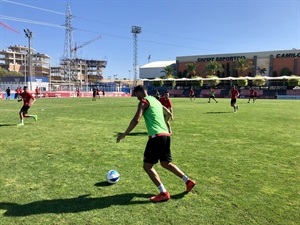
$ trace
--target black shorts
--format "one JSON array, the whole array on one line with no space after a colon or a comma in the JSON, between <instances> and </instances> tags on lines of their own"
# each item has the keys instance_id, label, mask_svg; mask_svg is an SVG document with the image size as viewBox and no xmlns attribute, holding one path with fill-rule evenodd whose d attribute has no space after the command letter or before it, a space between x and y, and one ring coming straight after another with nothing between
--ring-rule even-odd
<instances>
[{"instance_id":1,"label":"black shorts","mask_svg":"<svg viewBox=\"0 0 300 225\"><path fill-rule=\"evenodd\" d=\"M251 95L248 97L253 99L254 97L254 95Z\"/></svg>"},{"instance_id":2,"label":"black shorts","mask_svg":"<svg viewBox=\"0 0 300 225\"><path fill-rule=\"evenodd\" d=\"M23 105L23 106L20 111L20 112L24 112L22 113L27 114L30 107L30 106Z\"/></svg>"},{"instance_id":3,"label":"black shorts","mask_svg":"<svg viewBox=\"0 0 300 225\"><path fill-rule=\"evenodd\" d=\"M158 136L154 138L150 138L147 143L144 153L144 160L142 160L146 163L156 164L158 161L163 162L168 161L166 162L171 162L172 160L171 152L170 147L170 136Z\"/></svg>"},{"instance_id":4,"label":"black shorts","mask_svg":"<svg viewBox=\"0 0 300 225\"><path fill-rule=\"evenodd\" d=\"M237 99L231 99L231 105L236 103Z\"/></svg>"}]
</instances>

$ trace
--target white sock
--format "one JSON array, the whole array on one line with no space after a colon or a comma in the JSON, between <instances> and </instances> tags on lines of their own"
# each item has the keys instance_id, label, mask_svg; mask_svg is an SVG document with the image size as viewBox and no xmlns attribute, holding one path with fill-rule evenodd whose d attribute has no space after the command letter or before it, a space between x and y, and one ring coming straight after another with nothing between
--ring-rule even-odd
<instances>
[{"instance_id":1,"label":"white sock","mask_svg":"<svg viewBox=\"0 0 300 225\"><path fill-rule=\"evenodd\" d=\"M182 178L182 179L185 183L189 180L188 176L184 175Z\"/></svg>"},{"instance_id":2,"label":"white sock","mask_svg":"<svg viewBox=\"0 0 300 225\"><path fill-rule=\"evenodd\" d=\"M23 119L21 119L20 122L22 125L24 123Z\"/></svg>"},{"instance_id":3,"label":"white sock","mask_svg":"<svg viewBox=\"0 0 300 225\"><path fill-rule=\"evenodd\" d=\"M167 192L167 191L162 183L158 186L158 188L161 193L166 192Z\"/></svg>"}]
</instances>

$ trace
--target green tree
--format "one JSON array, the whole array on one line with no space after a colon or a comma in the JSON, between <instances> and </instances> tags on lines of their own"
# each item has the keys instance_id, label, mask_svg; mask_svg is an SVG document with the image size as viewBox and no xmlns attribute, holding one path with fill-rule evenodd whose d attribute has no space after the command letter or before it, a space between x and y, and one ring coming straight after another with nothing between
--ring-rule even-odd
<instances>
[{"instance_id":1,"label":"green tree","mask_svg":"<svg viewBox=\"0 0 300 225\"><path fill-rule=\"evenodd\" d=\"M249 70L249 69L253 68L253 64L250 60L249 62L246 58L240 58L235 62L234 67L234 69L238 71L239 76L243 76L245 71Z\"/></svg>"},{"instance_id":2,"label":"green tree","mask_svg":"<svg viewBox=\"0 0 300 225\"><path fill-rule=\"evenodd\" d=\"M190 83L191 86L195 87L199 87L203 86L203 80L202 79L198 79L196 78L200 78L196 76L191 78L196 80L191 80Z\"/></svg>"},{"instance_id":3,"label":"green tree","mask_svg":"<svg viewBox=\"0 0 300 225\"><path fill-rule=\"evenodd\" d=\"M206 76L209 78L211 78L211 79L207 81L208 85L212 86L213 87L217 86L220 82L220 81L217 76L211 75Z\"/></svg>"},{"instance_id":4,"label":"green tree","mask_svg":"<svg viewBox=\"0 0 300 225\"><path fill-rule=\"evenodd\" d=\"M297 79L295 75L291 75L291 78L289 79L288 80L288 85L292 87L299 86L300 84L300 80L298 77ZM293 76L295 78L292 78Z\"/></svg>"},{"instance_id":5,"label":"green tree","mask_svg":"<svg viewBox=\"0 0 300 225\"><path fill-rule=\"evenodd\" d=\"M153 86L158 87L162 87L164 83L162 79L158 78L155 78L153 82Z\"/></svg>"},{"instance_id":6,"label":"green tree","mask_svg":"<svg viewBox=\"0 0 300 225\"><path fill-rule=\"evenodd\" d=\"M197 65L194 61L193 63L188 63L187 66L187 73L188 77L195 77L197 73Z\"/></svg>"},{"instance_id":7,"label":"green tree","mask_svg":"<svg viewBox=\"0 0 300 225\"><path fill-rule=\"evenodd\" d=\"M264 86L266 83L266 81L264 77L260 75L256 75L253 80L252 83L256 86Z\"/></svg>"},{"instance_id":8,"label":"green tree","mask_svg":"<svg viewBox=\"0 0 300 225\"><path fill-rule=\"evenodd\" d=\"M175 79L171 80L172 79L168 80L165 80L164 82L165 86L174 88L176 85L176 80Z\"/></svg>"},{"instance_id":9,"label":"green tree","mask_svg":"<svg viewBox=\"0 0 300 225\"><path fill-rule=\"evenodd\" d=\"M0 80L2 77L13 76L23 76L23 74L19 72L13 71L9 71L1 67L0 68Z\"/></svg>"},{"instance_id":10,"label":"green tree","mask_svg":"<svg viewBox=\"0 0 300 225\"><path fill-rule=\"evenodd\" d=\"M0 77L2 77L7 75L9 71L1 67L0 68Z\"/></svg>"},{"instance_id":11,"label":"green tree","mask_svg":"<svg viewBox=\"0 0 300 225\"><path fill-rule=\"evenodd\" d=\"M215 75L218 73L216 72L220 72L220 73L224 71L224 67L223 69L222 64L216 61L208 61L210 62L206 63L205 68L206 72L210 75L216 76ZM209 77L208 75L207 77Z\"/></svg>"},{"instance_id":12,"label":"green tree","mask_svg":"<svg viewBox=\"0 0 300 225\"><path fill-rule=\"evenodd\" d=\"M283 68L281 71L280 76L287 76L291 74L290 70L288 69L290 68Z\"/></svg>"},{"instance_id":13,"label":"green tree","mask_svg":"<svg viewBox=\"0 0 300 225\"><path fill-rule=\"evenodd\" d=\"M172 66L166 66L163 71L160 71L166 75L162 78L174 78L174 67Z\"/></svg>"},{"instance_id":14,"label":"green tree","mask_svg":"<svg viewBox=\"0 0 300 225\"><path fill-rule=\"evenodd\" d=\"M249 86L248 85L248 80L246 79L241 79L244 77L238 77L241 78L237 80L237 85L241 87Z\"/></svg>"}]
</instances>

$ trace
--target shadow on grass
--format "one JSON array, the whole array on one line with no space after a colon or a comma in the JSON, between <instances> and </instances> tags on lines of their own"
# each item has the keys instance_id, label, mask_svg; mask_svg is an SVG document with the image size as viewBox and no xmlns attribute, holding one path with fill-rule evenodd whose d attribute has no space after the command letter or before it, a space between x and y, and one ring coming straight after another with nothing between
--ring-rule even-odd
<instances>
[{"instance_id":1,"label":"shadow on grass","mask_svg":"<svg viewBox=\"0 0 300 225\"><path fill-rule=\"evenodd\" d=\"M115 195L96 198L90 198L89 195L83 195L75 198L46 200L36 201L26 204L21 205L21 204L6 202L0 202L0 209L3 209L7 211L2 215L9 217L20 217L32 215L54 213L60 214L65 213L74 213L87 211L91 210L107 208L113 205L126 205L143 204L147 204L151 203L149 199L152 195L148 194L134 193L128 193L122 194ZM171 196L172 199L178 199L183 197L186 193L186 192ZM134 200L134 198L144 198L141 200Z\"/></svg>"},{"instance_id":2,"label":"shadow on grass","mask_svg":"<svg viewBox=\"0 0 300 225\"><path fill-rule=\"evenodd\" d=\"M58 213L56 214L67 213L74 213L87 211L97 209L101 209L109 207L113 205L122 205L139 204L143 204L150 203L149 199L150 195L149 194L129 193L121 194L115 195L96 198L90 198L89 195L85 195L74 198L62 199L57 199L36 201L26 204L21 205L21 204L5 202L0 202L0 209L8 210L2 215L7 216L15 217L22 216L26 216L39 214ZM141 198L145 198L145 200L132 200L136 197Z\"/></svg>"},{"instance_id":3,"label":"shadow on grass","mask_svg":"<svg viewBox=\"0 0 300 225\"><path fill-rule=\"evenodd\" d=\"M17 126L17 124L0 124L0 127L5 126Z\"/></svg>"},{"instance_id":4,"label":"shadow on grass","mask_svg":"<svg viewBox=\"0 0 300 225\"><path fill-rule=\"evenodd\" d=\"M139 136L144 135L142 136L147 135L149 134L146 132L132 132L127 135L128 136ZM123 133L119 132L118 131L117 136Z\"/></svg>"},{"instance_id":5,"label":"shadow on grass","mask_svg":"<svg viewBox=\"0 0 300 225\"><path fill-rule=\"evenodd\" d=\"M225 112L207 112L204 114L217 114L230 113L234 113L232 112L227 111Z\"/></svg>"}]
</instances>

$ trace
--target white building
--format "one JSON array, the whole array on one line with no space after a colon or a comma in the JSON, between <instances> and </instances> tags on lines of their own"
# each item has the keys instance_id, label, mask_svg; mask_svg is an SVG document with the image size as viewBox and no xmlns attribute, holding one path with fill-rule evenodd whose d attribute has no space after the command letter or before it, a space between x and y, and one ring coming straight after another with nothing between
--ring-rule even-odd
<instances>
[{"instance_id":1,"label":"white building","mask_svg":"<svg viewBox=\"0 0 300 225\"><path fill-rule=\"evenodd\" d=\"M176 60L173 61L158 61L149 63L142 66L139 70L139 75L140 79L143 79L148 78L148 79L160 77L166 75L161 71L164 71L166 66L174 66L175 69Z\"/></svg>"}]
</instances>

